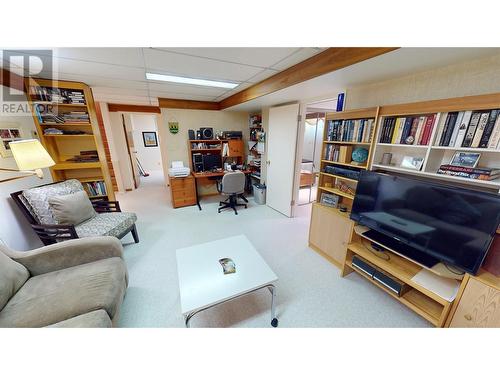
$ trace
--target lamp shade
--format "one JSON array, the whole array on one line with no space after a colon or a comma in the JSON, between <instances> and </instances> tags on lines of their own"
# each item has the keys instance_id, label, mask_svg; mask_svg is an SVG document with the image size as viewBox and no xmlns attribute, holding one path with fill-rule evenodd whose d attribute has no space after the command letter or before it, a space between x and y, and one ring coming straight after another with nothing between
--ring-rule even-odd
<instances>
[{"instance_id":1,"label":"lamp shade","mask_svg":"<svg viewBox=\"0 0 500 375\"><path fill-rule=\"evenodd\" d=\"M52 166L56 163L54 161L42 145L37 139L27 139L29 140L12 141L9 145L15 160L20 171L31 171Z\"/></svg>"}]
</instances>

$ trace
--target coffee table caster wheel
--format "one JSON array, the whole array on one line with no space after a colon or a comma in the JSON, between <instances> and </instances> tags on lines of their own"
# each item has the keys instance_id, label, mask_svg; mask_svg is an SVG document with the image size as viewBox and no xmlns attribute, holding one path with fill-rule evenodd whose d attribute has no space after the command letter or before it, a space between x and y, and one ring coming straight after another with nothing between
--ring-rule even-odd
<instances>
[{"instance_id":1,"label":"coffee table caster wheel","mask_svg":"<svg viewBox=\"0 0 500 375\"><path fill-rule=\"evenodd\" d=\"M273 327L277 327L278 325L278 320L279 319L276 318L272 319L271 324Z\"/></svg>"}]
</instances>

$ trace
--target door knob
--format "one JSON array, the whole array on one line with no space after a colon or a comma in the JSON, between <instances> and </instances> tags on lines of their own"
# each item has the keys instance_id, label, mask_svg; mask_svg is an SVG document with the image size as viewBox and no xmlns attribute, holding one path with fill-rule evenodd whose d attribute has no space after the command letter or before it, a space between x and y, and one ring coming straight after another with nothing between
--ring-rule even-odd
<instances>
[{"instance_id":1,"label":"door knob","mask_svg":"<svg viewBox=\"0 0 500 375\"><path fill-rule=\"evenodd\" d=\"M270 160L267 160L266 163L268 165L270 165Z\"/></svg>"},{"instance_id":2,"label":"door knob","mask_svg":"<svg viewBox=\"0 0 500 375\"><path fill-rule=\"evenodd\" d=\"M466 314L464 317L466 320L471 321L472 320L472 316L470 314Z\"/></svg>"}]
</instances>

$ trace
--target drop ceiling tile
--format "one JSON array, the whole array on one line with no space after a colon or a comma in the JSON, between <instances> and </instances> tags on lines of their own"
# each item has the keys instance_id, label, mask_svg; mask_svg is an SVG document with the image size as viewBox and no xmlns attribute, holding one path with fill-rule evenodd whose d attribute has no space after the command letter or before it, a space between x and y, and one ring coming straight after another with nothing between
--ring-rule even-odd
<instances>
[{"instance_id":1,"label":"drop ceiling tile","mask_svg":"<svg viewBox=\"0 0 500 375\"><path fill-rule=\"evenodd\" d=\"M149 87L151 91L166 92L176 92L182 94L194 94L205 95L214 97L225 93L229 89L220 88L199 86L182 84L166 83L157 83L153 81L148 81Z\"/></svg>"},{"instance_id":2,"label":"drop ceiling tile","mask_svg":"<svg viewBox=\"0 0 500 375\"><path fill-rule=\"evenodd\" d=\"M146 89L137 89L108 87L94 86L91 87L93 93L108 94L122 95L127 96L127 95L142 96L148 96L150 92Z\"/></svg>"},{"instance_id":3,"label":"drop ceiling tile","mask_svg":"<svg viewBox=\"0 0 500 375\"><path fill-rule=\"evenodd\" d=\"M147 82L138 80L114 79L92 76L75 74L59 73L56 79L72 81L83 82L92 87L102 87L119 88L138 89L142 89L147 90L148 87Z\"/></svg>"},{"instance_id":4,"label":"drop ceiling tile","mask_svg":"<svg viewBox=\"0 0 500 375\"><path fill-rule=\"evenodd\" d=\"M53 51L55 56L60 58L73 59L96 62L133 67L143 67L142 48L58 48Z\"/></svg>"},{"instance_id":5,"label":"drop ceiling tile","mask_svg":"<svg viewBox=\"0 0 500 375\"><path fill-rule=\"evenodd\" d=\"M263 70L254 76L249 79L248 82L253 83L255 83L263 81L263 80L272 76L280 72L277 71L275 70L264 69L266 70Z\"/></svg>"},{"instance_id":6,"label":"drop ceiling tile","mask_svg":"<svg viewBox=\"0 0 500 375\"><path fill-rule=\"evenodd\" d=\"M278 62L298 50L300 48L257 48L253 47L245 48L218 48L207 47L205 48L159 48L168 51L213 59L266 68Z\"/></svg>"},{"instance_id":7,"label":"drop ceiling tile","mask_svg":"<svg viewBox=\"0 0 500 375\"><path fill-rule=\"evenodd\" d=\"M54 64L54 68L60 73L75 74L99 77L111 79L120 79L140 81L145 80L145 75L144 68L136 68L132 67L111 65L102 63L85 62L77 60L61 59L55 59Z\"/></svg>"},{"instance_id":8,"label":"drop ceiling tile","mask_svg":"<svg viewBox=\"0 0 500 375\"><path fill-rule=\"evenodd\" d=\"M219 96L217 99L220 100L224 99L235 94L236 93L241 91L253 85L253 83L250 83L247 82L240 84L238 87L232 90L229 90L225 93Z\"/></svg>"},{"instance_id":9,"label":"drop ceiling tile","mask_svg":"<svg viewBox=\"0 0 500 375\"><path fill-rule=\"evenodd\" d=\"M241 82L246 80L260 71L260 68L231 63L226 63L197 57L193 57L169 52L163 50L149 49L145 49L144 52L146 66L149 71L157 73L171 74L190 77L217 80Z\"/></svg>"},{"instance_id":10,"label":"drop ceiling tile","mask_svg":"<svg viewBox=\"0 0 500 375\"><path fill-rule=\"evenodd\" d=\"M282 61L272 66L273 69L284 70L305 60L323 51L325 49L317 48L301 48L296 52Z\"/></svg>"},{"instance_id":11,"label":"drop ceiling tile","mask_svg":"<svg viewBox=\"0 0 500 375\"><path fill-rule=\"evenodd\" d=\"M195 95L178 93L172 92L159 92L151 91L150 94L151 97L164 98L182 99L189 100L211 101L216 101L216 98L212 96Z\"/></svg>"}]
</instances>

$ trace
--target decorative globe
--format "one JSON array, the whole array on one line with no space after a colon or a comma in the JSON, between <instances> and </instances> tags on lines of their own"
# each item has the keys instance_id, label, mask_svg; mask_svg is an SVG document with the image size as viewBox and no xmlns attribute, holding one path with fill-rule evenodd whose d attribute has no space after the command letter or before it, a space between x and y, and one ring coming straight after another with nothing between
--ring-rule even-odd
<instances>
[{"instance_id":1,"label":"decorative globe","mask_svg":"<svg viewBox=\"0 0 500 375\"><path fill-rule=\"evenodd\" d=\"M355 148L352 153L352 160L353 160L358 163L363 163L367 161L368 155L368 150L364 148L361 147Z\"/></svg>"}]
</instances>

